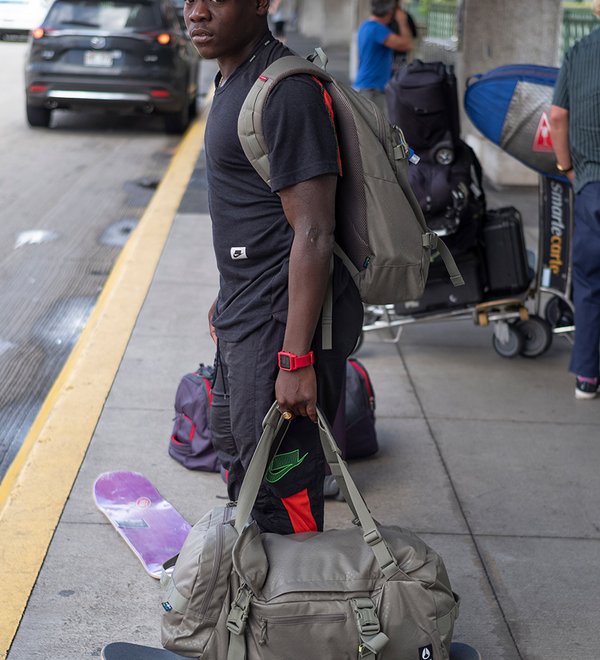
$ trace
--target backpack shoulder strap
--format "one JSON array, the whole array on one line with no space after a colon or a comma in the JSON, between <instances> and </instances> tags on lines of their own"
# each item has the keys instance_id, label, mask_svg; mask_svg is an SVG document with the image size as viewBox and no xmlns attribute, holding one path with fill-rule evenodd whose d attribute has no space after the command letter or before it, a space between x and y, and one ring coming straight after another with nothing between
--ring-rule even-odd
<instances>
[{"instance_id":1,"label":"backpack shoulder strap","mask_svg":"<svg viewBox=\"0 0 600 660\"><path fill-rule=\"evenodd\" d=\"M280 58L272 63L257 79L247 96L241 108L238 120L238 135L245 154L249 161L264 181L270 186L270 167L268 157L268 150L264 136L262 123L264 108L269 95L275 85L282 79L291 75L306 74L314 76L325 81L331 81L332 77L322 69L309 61L297 55Z\"/></svg>"}]
</instances>

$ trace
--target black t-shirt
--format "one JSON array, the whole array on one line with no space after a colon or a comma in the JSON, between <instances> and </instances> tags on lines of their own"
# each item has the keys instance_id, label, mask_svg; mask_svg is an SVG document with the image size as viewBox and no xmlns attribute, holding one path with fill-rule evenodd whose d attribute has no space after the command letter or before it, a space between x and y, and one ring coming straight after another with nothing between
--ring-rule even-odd
<instances>
[{"instance_id":1,"label":"black t-shirt","mask_svg":"<svg viewBox=\"0 0 600 660\"><path fill-rule=\"evenodd\" d=\"M293 53L268 33L251 55L216 91L207 124L205 139L210 210L213 226L213 240L220 277L220 291L213 322L219 337L228 341L239 341L270 319L286 322L289 255L294 233L285 216L276 191L322 174L341 173L334 124L325 100L323 88L308 75L292 76L278 83L269 96L264 112L263 129L269 152L272 190L268 187L246 158L238 138L237 125L241 106L254 82L273 61Z\"/></svg>"}]
</instances>

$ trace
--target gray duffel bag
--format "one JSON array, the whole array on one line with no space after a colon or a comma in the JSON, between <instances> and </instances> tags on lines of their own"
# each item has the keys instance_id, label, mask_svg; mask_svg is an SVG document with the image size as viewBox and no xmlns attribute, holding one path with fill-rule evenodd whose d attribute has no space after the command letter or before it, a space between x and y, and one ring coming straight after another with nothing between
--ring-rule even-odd
<instances>
[{"instance_id":1,"label":"gray duffel bag","mask_svg":"<svg viewBox=\"0 0 600 660\"><path fill-rule=\"evenodd\" d=\"M241 488L238 503L214 509L193 527L178 557L165 564L165 569L175 564L171 578L162 573L166 594L163 604L162 641L165 648L185 656L210 660L355 660L359 658L370 660L448 660L454 622L458 615L459 597L452 592L443 559L413 533L395 526L382 526L375 523L343 460L326 419L318 410L321 441L327 461L353 514L355 526L350 529L288 535L260 534L250 514L274 444L278 446L288 427L275 403L263 421L263 432Z\"/></svg>"}]
</instances>

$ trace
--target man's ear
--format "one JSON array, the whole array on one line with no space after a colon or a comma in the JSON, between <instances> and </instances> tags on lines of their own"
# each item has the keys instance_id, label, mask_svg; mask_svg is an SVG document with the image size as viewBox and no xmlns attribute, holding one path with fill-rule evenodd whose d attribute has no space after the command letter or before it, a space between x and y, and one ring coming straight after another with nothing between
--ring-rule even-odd
<instances>
[{"instance_id":1,"label":"man's ear","mask_svg":"<svg viewBox=\"0 0 600 660\"><path fill-rule=\"evenodd\" d=\"M268 15L269 8L270 4L270 0L255 0L256 6L256 11L257 15Z\"/></svg>"}]
</instances>

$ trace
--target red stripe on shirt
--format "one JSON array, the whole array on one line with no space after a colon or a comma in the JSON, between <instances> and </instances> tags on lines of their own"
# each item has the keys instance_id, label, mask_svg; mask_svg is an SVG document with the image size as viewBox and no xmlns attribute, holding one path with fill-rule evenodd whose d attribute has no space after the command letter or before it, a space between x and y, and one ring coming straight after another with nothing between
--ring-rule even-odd
<instances>
[{"instance_id":1,"label":"red stripe on shirt","mask_svg":"<svg viewBox=\"0 0 600 660\"><path fill-rule=\"evenodd\" d=\"M310 506L310 502L307 489L304 490L289 497L281 500L289 515L295 533L299 533L311 531L317 531L317 525L312 514Z\"/></svg>"}]
</instances>

